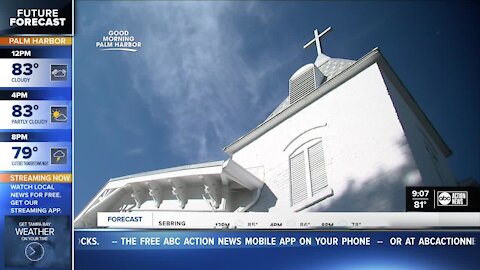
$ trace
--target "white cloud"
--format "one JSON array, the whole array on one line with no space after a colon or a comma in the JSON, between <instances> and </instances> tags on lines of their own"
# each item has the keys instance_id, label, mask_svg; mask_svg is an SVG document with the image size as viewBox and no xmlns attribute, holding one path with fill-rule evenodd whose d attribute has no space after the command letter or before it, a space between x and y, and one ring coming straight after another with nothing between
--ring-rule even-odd
<instances>
[{"instance_id":1,"label":"white cloud","mask_svg":"<svg viewBox=\"0 0 480 270\"><path fill-rule=\"evenodd\" d=\"M190 162L198 162L222 158L221 148L261 121L259 115L268 115L275 106L271 101L261 100L261 95L273 89L265 89L263 81L274 75L276 71L288 63L288 59L280 59L267 48L257 48L262 56L254 61L244 60L249 54L248 36L242 36L240 29L251 20L256 20L255 25L264 25L265 29L248 30L248 34L261 35L267 31L270 26L268 21L273 15L249 2L245 4L236 2L179 2L142 2L135 4L131 2L118 2L104 10L123 18L117 28L129 30L142 44L142 48L136 53L118 54L125 57L131 72L131 86L143 99L153 119L167 129L158 132L167 132L170 138L168 142L161 141L157 142L170 145L173 154L177 154ZM285 88L279 90L287 94L287 79L280 83ZM234 14L242 14L242 20L238 19Z\"/></svg>"}]
</instances>

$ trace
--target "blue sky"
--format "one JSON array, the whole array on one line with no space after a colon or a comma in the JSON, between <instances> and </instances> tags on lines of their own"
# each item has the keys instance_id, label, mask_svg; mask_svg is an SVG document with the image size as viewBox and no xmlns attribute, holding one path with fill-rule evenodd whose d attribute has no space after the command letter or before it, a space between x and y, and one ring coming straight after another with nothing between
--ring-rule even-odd
<instances>
[{"instance_id":1,"label":"blue sky","mask_svg":"<svg viewBox=\"0 0 480 270\"><path fill-rule=\"evenodd\" d=\"M110 178L145 171L192 163L224 159L222 148L263 121L288 94L288 78L300 67L315 60L316 53L314 48L303 50L302 46L313 37L312 31L317 28L321 31L330 25L334 29L322 40L323 52L332 57L356 60L376 47L380 49L435 127L453 151L450 163L457 178L462 179L471 176L480 179L480 155L479 32L478 5L464 2L294 2L236 2L218 1L212 2L76 1L75 63L75 213L79 212ZM128 30L143 45L138 52L104 52L95 47L95 42L100 40L109 30Z\"/></svg>"}]
</instances>

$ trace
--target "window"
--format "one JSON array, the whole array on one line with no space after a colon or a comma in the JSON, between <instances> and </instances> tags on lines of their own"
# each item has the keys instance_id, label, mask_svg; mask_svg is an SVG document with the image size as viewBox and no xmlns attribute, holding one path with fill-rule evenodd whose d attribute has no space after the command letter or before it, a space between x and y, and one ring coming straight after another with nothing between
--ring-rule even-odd
<instances>
[{"instance_id":1,"label":"window","mask_svg":"<svg viewBox=\"0 0 480 270\"><path fill-rule=\"evenodd\" d=\"M290 157L290 176L291 206L294 207L298 206L303 208L322 199L332 195L332 192L325 192L328 188L328 184L323 147L321 138L317 138L306 143L299 147Z\"/></svg>"}]
</instances>

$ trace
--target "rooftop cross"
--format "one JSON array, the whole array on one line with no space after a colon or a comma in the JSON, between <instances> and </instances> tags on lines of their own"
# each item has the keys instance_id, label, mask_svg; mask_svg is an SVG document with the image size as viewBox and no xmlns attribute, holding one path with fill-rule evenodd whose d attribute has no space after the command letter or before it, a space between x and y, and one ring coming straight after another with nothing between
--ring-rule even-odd
<instances>
[{"instance_id":1,"label":"rooftop cross","mask_svg":"<svg viewBox=\"0 0 480 270\"><path fill-rule=\"evenodd\" d=\"M303 48L305 49L307 48L314 43L316 43L317 52L319 55L322 54L321 43L320 38L331 30L331 27L326 28L323 32L319 34L317 29L314 30L314 38L306 44L305 44Z\"/></svg>"},{"instance_id":2,"label":"rooftop cross","mask_svg":"<svg viewBox=\"0 0 480 270\"><path fill-rule=\"evenodd\" d=\"M321 42L320 38L331 30L331 27L326 28L320 35L317 29L314 30L314 38L311 40L306 44L302 47L305 49L307 48L314 43L316 44L317 52L318 56L315 64L318 66L323 62L330 58L322 53Z\"/></svg>"}]
</instances>

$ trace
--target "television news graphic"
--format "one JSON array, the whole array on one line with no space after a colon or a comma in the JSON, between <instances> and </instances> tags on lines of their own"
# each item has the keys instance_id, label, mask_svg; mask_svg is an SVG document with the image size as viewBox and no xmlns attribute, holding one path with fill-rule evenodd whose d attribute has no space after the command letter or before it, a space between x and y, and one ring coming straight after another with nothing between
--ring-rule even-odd
<instances>
[{"instance_id":1,"label":"television news graphic","mask_svg":"<svg viewBox=\"0 0 480 270\"><path fill-rule=\"evenodd\" d=\"M69 0L44 0L40 1L32 0L24 0L20 1L6 0L1 2L2 14L2 18L0 21L0 35L6 36L13 35L73 35L73 1Z\"/></svg>"},{"instance_id":2,"label":"television news graphic","mask_svg":"<svg viewBox=\"0 0 480 270\"><path fill-rule=\"evenodd\" d=\"M480 212L480 187L460 187L407 187L406 194L406 211L432 212Z\"/></svg>"},{"instance_id":3,"label":"television news graphic","mask_svg":"<svg viewBox=\"0 0 480 270\"><path fill-rule=\"evenodd\" d=\"M0 209L0 269L20 268L41 268L70 269L72 264L72 232L71 228L72 208L72 82L73 75L72 60L72 1L6 1L1 4L2 14L9 17L1 17L0 25L0 203L5 206Z\"/></svg>"},{"instance_id":4,"label":"television news graphic","mask_svg":"<svg viewBox=\"0 0 480 270\"><path fill-rule=\"evenodd\" d=\"M411 96L397 74L406 79L424 74L412 71L419 66L427 68L431 57L405 57L418 51L393 46L384 50L360 48L360 40L372 42L380 30L390 33L399 31L382 26L359 27L350 23L355 12L349 12L343 40L330 43L326 36L330 28L309 35L295 24L309 16L302 25L313 25L320 20L326 7L305 8L296 3L294 9L304 9L303 13L293 14L283 6L281 16L262 16L262 24L255 23L256 19L235 14L244 7L239 3L217 7L208 3L112 2L79 2L79 21L85 22L76 43L76 75L86 79L76 80L77 105L76 132L80 147L76 152L76 170L75 267L83 269L206 269L217 268L240 269L431 269L444 268L461 269L476 258L478 233L465 231L447 232L438 229L477 228L480 220L478 212L406 212L406 187L440 186L447 188L458 184L446 161L452 152L441 136L449 137L422 113L428 106ZM275 14L275 4L262 9L261 4L251 3L248 13ZM313 58L299 54L302 45L310 52L318 51ZM142 41L140 50L121 43ZM432 96L442 92L432 87L423 89ZM398 57L413 70L399 68ZM371 19L382 19L383 14L372 14ZM246 29L230 23L237 20ZM91 130L88 137L80 127ZM430 79L438 82L444 79L439 76ZM390 35L396 46L398 36ZM289 52L296 45L297 52ZM419 231L426 228L434 232Z\"/></svg>"},{"instance_id":5,"label":"television news graphic","mask_svg":"<svg viewBox=\"0 0 480 270\"><path fill-rule=\"evenodd\" d=\"M376 269L475 269L480 245L478 232L468 231L421 231L417 230L397 231L390 230L378 231L336 231L292 230L273 231L265 230L247 231L243 230L229 231L196 230L192 231L182 230L159 231L145 230L111 230L107 231L89 230L76 230L75 238L76 266L88 269L97 269L99 264L104 269L130 269L147 268L182 269L208 269L214 260L218 265L228 265L229 269Z\"/></svg>"}]
</instances>

